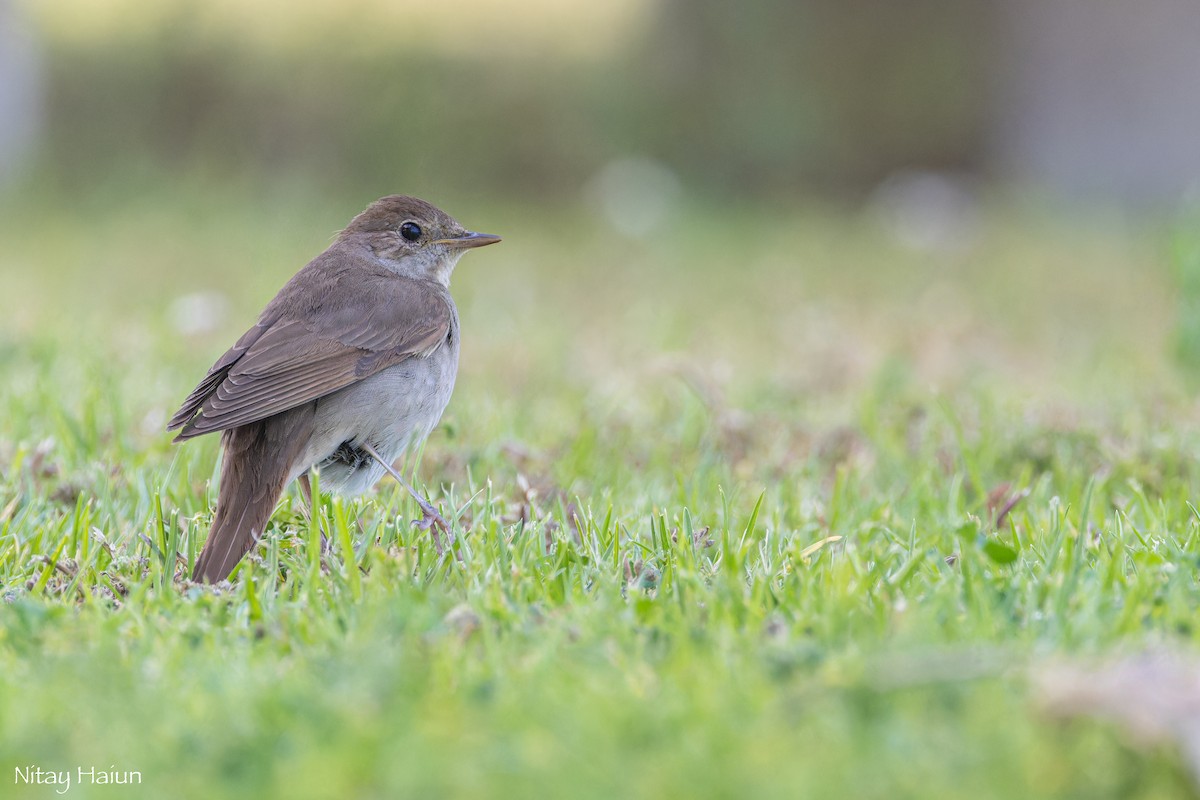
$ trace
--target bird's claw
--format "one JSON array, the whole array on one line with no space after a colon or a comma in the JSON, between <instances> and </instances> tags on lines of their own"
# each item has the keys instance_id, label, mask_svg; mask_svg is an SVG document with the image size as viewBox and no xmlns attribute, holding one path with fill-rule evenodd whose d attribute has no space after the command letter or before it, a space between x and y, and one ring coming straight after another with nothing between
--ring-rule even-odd
<instances>
[{"instance_id":1,"label":"bird's claw","mask_svg":"<svg viewBox=\"0 0 1200 800\"><path fill-rule=\"evenodd\" d=\"M412 521L411 526L424 531L430 531L434 545L439 556L445 554L440 533L450 535L449 523L431 506L426 506L422 508L423 517Z\"/></svg>"}]
</instances>

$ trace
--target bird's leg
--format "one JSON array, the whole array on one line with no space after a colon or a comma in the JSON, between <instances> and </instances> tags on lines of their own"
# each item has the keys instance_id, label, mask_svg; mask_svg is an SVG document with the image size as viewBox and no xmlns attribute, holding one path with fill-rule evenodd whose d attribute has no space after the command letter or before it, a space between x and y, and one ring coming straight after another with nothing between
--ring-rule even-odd
<instances>
[{"instance_id":1,"label":"bird's leg","mask_svg":"<svg viewBox=\"0 0 1200 800\"><path fill-rule=\"evenodd\" d=\"M413 496L423 513L422 519L413 521L413 525L423 530L431 530L431 535L436 549L439 556L445 552L439 535L436 528L450 536L449 525L428 500L423 497L368 443L363 442L358 445L383 466L387 472L405 488Z\"/></svg>"},{"instance_id":2,"label":"bird's leg","mask_svg":"<svg viewBox=\"0 0 1200 800\"><path fill-rule=\"evenodd\" d=\"M303 495L308 505L311 514L314 509L310 478L307 471L299 476L298 481Z\"/></svg>"},{"instance_id":3,"label":"bird's leg","mask_svg":"<svg viewBox=\"0 0 1200 800\"><path fill-rule=\"evenodd\" d=\"M311 521L316 513L316 509L311 486L311 482L307 471L299 475L298 482L302 493L307 501L309 513L308 519ZM320 536L322 553L328 553L331 549L330 543L324 532L320 532Z\"/></svg>"}]
</instances>

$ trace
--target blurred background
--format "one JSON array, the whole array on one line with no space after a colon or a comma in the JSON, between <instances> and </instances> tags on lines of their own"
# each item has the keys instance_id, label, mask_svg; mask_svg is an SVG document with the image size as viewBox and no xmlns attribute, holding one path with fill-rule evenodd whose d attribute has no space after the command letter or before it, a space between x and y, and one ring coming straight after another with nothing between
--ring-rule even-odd
<instances>
[{"instance_id":1,"label":"blurred background","mask_svg":"<svg viewBox=\"0 0 1200 800\"><path fill-rule=\"evenodd\" d=\"M647 347L707 364L762 362L763 372L802 387L868 379L894 359L934 382L980 365L1035 383L1109 366L1137 373L1200 363L1200 250L1193 225L1200 172L1200 7L1190 0L912 0L903 4L820 0L694 0L526 1L281 0L0 0L0 257L9 333L43 331L62 312L128 326L196 337L193 369L246 323L277 287L370 199L395 191L427 197L472 226L507 236L459 291L488 321L492 361L513 372L511 350L529 345L528 317L571 339L533 372L596 348L595 374L610 375ZM582 298L612 313L580 316Z\"/></svg>"},{"instance_id":2,"label":"blurred background","mask_svg":"<svg viewBox=\"0 0 1200 800\"><path fill-rule=\"evenodd\" d=\"M30 173L72 186L114 174L193 173L257 182L304 179L322 187L369 194L398 189L465 191L532 202L570 202L586 185L662 197L676 189L739 202L793 198L798 192L856 200L914 169L964 181L1015 184L1069 198L1169 209L1191 191L1200 173L1200 48L1200 10L1187 0L1118 0L1098 6L1085 0L914 0L905 4L761 0L734 8L717 0L528 0L518 6L493 0L456 0L438 6L402 0L259 2L164 0L0 1L0 164L9 183Z\"/></svg>"},{"instance_id":3,"label":"blurred background","mask_svg":"<svg viewBox=\"0 0 1200 800\"><path fill-rule=\"evenodd\" d=\"M145 768L150 796L264 796L281 784L295 796L444 796L443 784L499 793L547 767L573 792L636 780L640 793L779 796L790 774L828 773L839 797L1003 795L1062 796L1085 774L1079 796L1174 797L1137 777L1174 774L1053 722L1036 728L1009 654L1194 638L1197 452L1200 424L1200 2L1189 0L0 0L0 581L32 601L65 580L50 565L104 534L128 613L75 613L72 587L47 604L0 602L0 763ZM233 601L157 590L169 531L207 532L218 436L173 447L164 424L199 379L283 284L371 200L389 193L417 194L504 243L468 255L453 277L464 345L455 396L422 457L418 484L446 505L471 497L468 569L427 570L370 544L372 601L360 607L334 575L272 585L241 580ZM575 507L613 527L612 570L548 554L577 528ZM694 560L669 560L670 602L649 603L651 561L695 518ZM399 489L384 481L354 512L399 543ZM298 491L278 525L287 552L301 554ZM1013 525L1012 548L966 518ZM1155 707L1196 708L1164 691ZM1193 718L1178 736L1195 745Z\"/></svg>"}]
</instances>

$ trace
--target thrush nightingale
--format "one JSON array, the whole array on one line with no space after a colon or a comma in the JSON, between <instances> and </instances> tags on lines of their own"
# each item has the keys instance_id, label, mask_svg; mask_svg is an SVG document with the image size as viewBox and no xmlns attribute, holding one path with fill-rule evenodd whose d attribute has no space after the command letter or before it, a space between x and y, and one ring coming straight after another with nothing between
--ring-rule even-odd
<instances>
[{"instance_id":1,"label":"thrush nightingale","mask_svg":"<svg viewBox=\"0 0 1200 800\"><path fill-rule=\"evenodd\" d=\"M365 491L388 471L412 492L424 514L420 526L448 529L434 508L405 482L391 465L406 449L423 441L439 420L453 391L459 355L459 317L448 287L454 267L467 250L501 241L494 235L470 232L438 208L410 196L388 196L375 201L349 223L329 248L300 270L269 303L255 324L213 366L167 425L179 441L220 430L223 456L217 504L209 537L195 565L193 580L215 582L225 579L262 533L285 486L296 478L309 495L308 472L319 469L321 486L349 496Z\"/></svg>"}]
</instances>

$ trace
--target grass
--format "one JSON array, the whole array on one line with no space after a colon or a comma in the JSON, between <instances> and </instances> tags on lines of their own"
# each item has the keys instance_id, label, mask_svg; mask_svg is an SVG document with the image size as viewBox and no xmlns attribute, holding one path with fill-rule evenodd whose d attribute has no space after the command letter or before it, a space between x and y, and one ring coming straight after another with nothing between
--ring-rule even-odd
<instances>
[{"instance_id":1,"label":"grass","mask_svg":"<svg viewBox=\"0 0 1200 800\"><path fill-rule=\"evenodd\" d=\"M974 247L938 253L903 250L875 220L807 206L765 217L752 209L685 209L650 241L622 241L581 208L549 211L441 200L468 225L507 235L503 245L467 257L454 280L465 332L457 395L414 470L436 502L458 514L459 559L437 557L427 536L409 527L414 504L388 482L362 500L325 499L310 523L293 488L260 547L227 587L215 590L183 581L206 533L214 496L215 438L173 447L161 426L176 404L271 294L362 203L156 190L145 197L7 200L0 219L3 277L15 299L0 344L0 767L140 770L141 787L87 787L87 796L274 797L1194 797L1185 751L1169 740L1146 740L1095 709L1055 712L1039 676L1057 664L1095 664L1126 653L1194 650L1200 529L1195 503L1200 417L1173 364L1173 274L1154 234L991 212ZM228 312L202 331L185 335L172 322L172 300L195 291L220 291ZM44 797L54 788L14 786L0 773L3 796Z\"/></svg>"}]
</instances>

